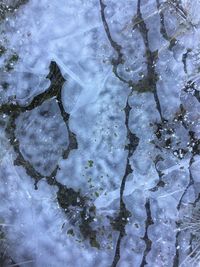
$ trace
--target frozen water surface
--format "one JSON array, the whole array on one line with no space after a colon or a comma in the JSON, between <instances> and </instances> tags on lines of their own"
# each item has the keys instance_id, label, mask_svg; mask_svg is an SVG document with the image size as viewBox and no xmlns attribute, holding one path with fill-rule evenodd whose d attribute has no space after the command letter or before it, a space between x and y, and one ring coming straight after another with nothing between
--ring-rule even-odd
<instances>
[{"instance_id":1,"label":"frozen water surface","mask_svg":"<svg viewBox=\"0 0 200 267\"><path fill-rule=\"evenodd\" d=\"M109 267L177 267L200 266L200 1L196 0L59 0L1 0L0 5L0 200L0 267L14 266L47 267Z\"/></svg>"}]
</instances>

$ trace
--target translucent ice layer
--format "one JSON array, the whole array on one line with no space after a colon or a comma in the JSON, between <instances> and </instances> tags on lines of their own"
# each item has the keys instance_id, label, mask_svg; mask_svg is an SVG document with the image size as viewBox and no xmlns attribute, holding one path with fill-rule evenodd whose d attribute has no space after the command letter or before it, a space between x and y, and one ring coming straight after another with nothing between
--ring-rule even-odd
<instances>
[{"instance_id":1,"label":"translucent ice layer","mask_svg":"<svg viewBox=\"0 0 200 267\"><path fill-rule=\"evenodd\" d=\"M4 1L0 3L0 205L0 266L59 267L63 266L90 267L177 267L200 266L200 176L200 42L200 2L196 0L191 1L159 0L59 0L26 0Z\"/></svg>"}]
</instances>

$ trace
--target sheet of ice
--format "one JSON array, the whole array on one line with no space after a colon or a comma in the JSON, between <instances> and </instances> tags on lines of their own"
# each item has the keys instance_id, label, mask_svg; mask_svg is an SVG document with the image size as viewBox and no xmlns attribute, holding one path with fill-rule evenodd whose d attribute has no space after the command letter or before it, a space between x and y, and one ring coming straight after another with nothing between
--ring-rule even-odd
<instances>
[{"instance_id":1,"label":"sheet of ice","mask_svg":"<svg viewBox=\"0 0 200 267\"><path fill-rule=\"evenodd\" d=\"M50 1L28 0L4 1L0 3L0 197L0 266L58 267L62 266L103 267L163 267L196 266L200 265L199 230L200 180L199 176L200 156L200 81L199 77L200 65L199 55L200 19L200 4L198 0L191 1L155 0L86 0Z\"/></svg>"}]
</instances>

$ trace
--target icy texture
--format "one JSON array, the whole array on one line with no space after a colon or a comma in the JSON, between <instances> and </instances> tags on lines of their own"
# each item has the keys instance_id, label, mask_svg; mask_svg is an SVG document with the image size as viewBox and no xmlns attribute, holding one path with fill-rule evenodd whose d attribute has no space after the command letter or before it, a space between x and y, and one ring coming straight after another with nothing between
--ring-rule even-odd
<instances>
[{"instance_id":1,"label":"icy texture","mask_svg":"<svg viewBox=\"0 0 200 267\"><path fill-rule=\"evenodd\" d=\"M200 266L200 216L199 211L200 205L200 82L199 76L200 66L200 2L196 0L191 1L159 0L89 0L85 1L79 0L42 0L19 0L0 2L0 194L0 266L59 267L63 266L98 267L177 267Z\"/></svg>"},{"instance_id":2,"label":"icy texture","mask_svg":"<svg viewBox=\"0 0 200 267\"><path fill-rule=\"evenodd\" d=\"M53 101L47 101L39 107L34 109L33 111L29 111L20 115L16 121L16 125L15 136L19 140L20 146L20 150L26 160L28 160L37 171L44 175L49 175L53 171L62 155L62 152L67 149L68 143L68 132L64 122L63 121L57 104L55 100Z\"/></svg>"}]
</instances>

